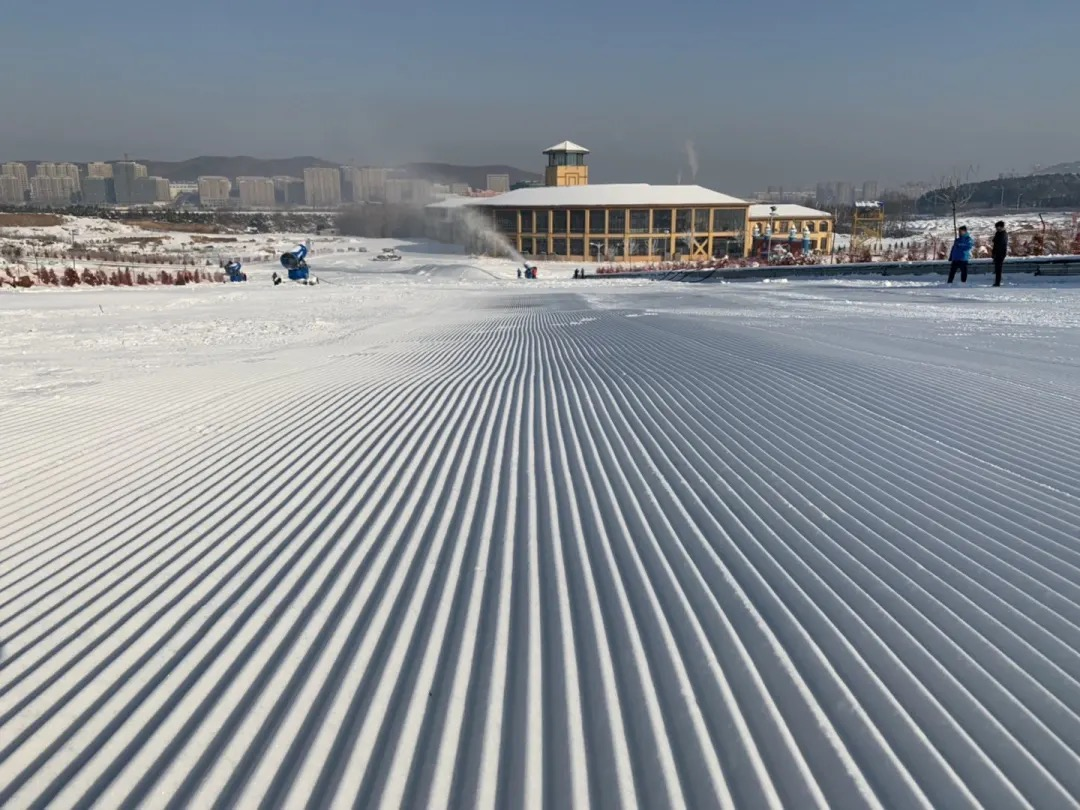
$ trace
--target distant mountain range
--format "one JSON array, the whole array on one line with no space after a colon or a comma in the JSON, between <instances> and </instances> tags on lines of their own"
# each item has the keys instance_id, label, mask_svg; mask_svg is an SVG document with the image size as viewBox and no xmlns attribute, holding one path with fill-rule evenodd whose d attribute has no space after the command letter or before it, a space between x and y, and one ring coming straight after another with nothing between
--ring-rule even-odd
<instances>
[{"instance_id":1,"label":"distant mountain range","mask_svg":"<svg viewBox=\"0 0 1080 810\"><path fill-rule=\"evenodd\" d=\"M277 159L264 159L245 156L228 157L220 156L202 156L187 160L174 162L135 159L147 166L149 175L164 177L175 182L194 182L200 176L224 176L233 179L242 176L261 176L272 177L278 175L302 177L304 168L320 167L335 168L342 164L311 156L305 156ZM438 183L465 183L474 188L486 188L488 174L509 174L511 184L522 182L536 182L542 180L541 174L503 165L468 166L443 163L416 162L394 168L394 177L425 179Z\"/></svg>"},{"instance_id":2,"label":"distant mountain range","mask_svg":"<svg viewBox=\"0 0 1080 810\"><path fill-rule=\"evenodd\" d=\"M1080 161L1065 162L1044 168L1039 169L1038 174L1042 175L1065 174L1073 174L1080 173Z\"/></svg>"}]
</instances>

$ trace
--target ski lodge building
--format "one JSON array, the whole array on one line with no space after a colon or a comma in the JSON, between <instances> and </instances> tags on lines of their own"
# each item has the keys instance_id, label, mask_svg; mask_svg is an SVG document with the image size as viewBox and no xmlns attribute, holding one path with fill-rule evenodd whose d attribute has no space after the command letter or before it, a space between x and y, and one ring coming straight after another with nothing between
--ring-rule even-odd
<instances>
[{"instance_id":1,"label":"ski lodge building","mask_svg":"<svg viewBox=\"0 0 1080 810\"><path fill-rule=\"evenodd\" d=\"M453 197L427 206L429 226L433 238L463 244L473 253L499 252L501 237L523 255L545 260L658 262L672 260L694 261L749 254L765 238L773 245L789 242L792 228L798 231L798 247L831 252L833 224L829 213L793 205L758 205L696 185L588 184L587 149L567 140L546 150L545 186L521 188L486 198Z\"/></svg>"}]
</instances>

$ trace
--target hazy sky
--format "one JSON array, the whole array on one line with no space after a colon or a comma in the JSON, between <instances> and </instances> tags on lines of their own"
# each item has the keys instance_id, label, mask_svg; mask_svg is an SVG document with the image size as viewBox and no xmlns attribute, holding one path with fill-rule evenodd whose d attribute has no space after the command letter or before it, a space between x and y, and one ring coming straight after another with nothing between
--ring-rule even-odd
<instances>
[{"instance_id":1,"label":"hazy sky","mask_svg":"<svg viewBox=\"0 0 1080 810\"><path fill-rule=\"evenodd\" d=\"M506 163L540 171L542 149L567 137L590 147L593 181L674 182L679 171L690 181L685 142L693 140L699 161L698 183L743 194L770 185L796 186L824 179L930 179L958 165L979 164L981 178L1080 157L1080 107L1077 80L1080 3L1075 0L904 1L584 0L436 0L182 0L166 3L128 0L4 2L0 64L0 159L115 159L126 153L144 158L181 159L201 154L312 155L374 164L426 160L465 163Z\"/></svg>"}]
</instances>

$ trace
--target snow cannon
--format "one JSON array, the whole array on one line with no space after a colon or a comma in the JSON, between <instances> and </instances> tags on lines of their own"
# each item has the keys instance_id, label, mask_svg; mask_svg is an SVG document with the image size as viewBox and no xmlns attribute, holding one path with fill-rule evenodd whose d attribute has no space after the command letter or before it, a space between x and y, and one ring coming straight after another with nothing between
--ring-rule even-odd
<instances>
[{"instance_id":1,"label":"snow cannon","mask_svg":"<svg viewBox=\"0 0 1080 810\"><path fill-rule=\"evenodd\" d=\"M236 260L232 260L224 266L224 270L227 276L229 282L247 282L247 277L246 273L242 272L242 266L240 262Z\"/></svg>"},{"instance_id":2,"label":"snow cannon","mask_svg":"<svg viewBox=\"0 0 1080 810\"><path fill-rule=\"evenodd\" d=\"M288 279L295 281L306 281L309 276L309 268L305 260L308 250L307 245L302 244L292 251L281 254L280 261L282 267L287 270Z\"/></svg>"}]
</instances>

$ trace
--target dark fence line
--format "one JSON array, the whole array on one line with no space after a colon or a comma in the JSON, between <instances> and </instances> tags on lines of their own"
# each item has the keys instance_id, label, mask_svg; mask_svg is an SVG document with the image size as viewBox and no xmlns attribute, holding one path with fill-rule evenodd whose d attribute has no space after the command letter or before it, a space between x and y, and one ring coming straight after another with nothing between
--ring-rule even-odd
<instances>
[{"instance_id":1,"label":"dark fence line","mask_svg":"<svg viewBox=\"0 0 1080 810\"><path fill-rule=\"evenodd\" d=\"M642 278L654 280L694 283L722 280L758 280L780 278L825 278L872 275L877 276L947 275L950 265L949 261L877 262L824 265L793 265L699 269L656 272L631 272L607 274L593 278L611 279ZM1025 257L1006 260L1004 270L1006 274L1025 273L1043 276L1080 276L1080 256L1055 256L1051 257ZM993 273L993 265L990 259L976 259L969 264L969 274Z\"/></svg>"}]
</instances>

